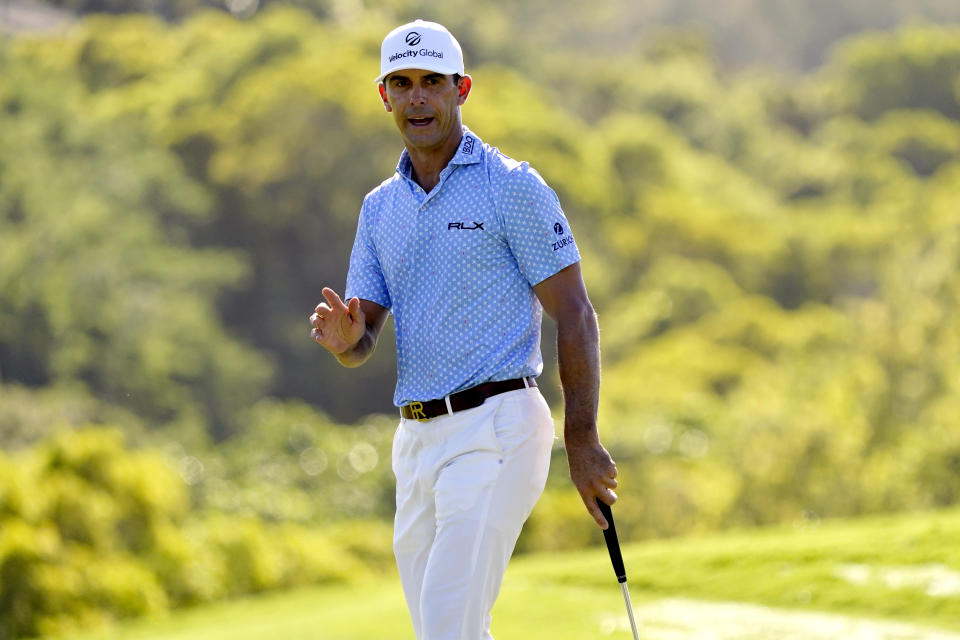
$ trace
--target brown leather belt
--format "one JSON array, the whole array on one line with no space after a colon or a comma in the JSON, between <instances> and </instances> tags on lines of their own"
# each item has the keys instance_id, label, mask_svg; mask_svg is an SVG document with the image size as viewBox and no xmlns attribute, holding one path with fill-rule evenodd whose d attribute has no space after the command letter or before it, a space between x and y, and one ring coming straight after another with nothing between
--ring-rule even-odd
<instances>
[{"instance_id":1,"label":"brown leather belt","mask_svg":"<svg viewBox=\"0 0 960 640\"><path fill-rule=\"evenodd\" d=\"M422 421L437 417L480 406L487 398L510 391L537 386L534 377L528 377L501 381L487 382L450 395L445 398L421 402L413 402L400 408L400 413L404 418Z\"/></svg>"}]
</instances>

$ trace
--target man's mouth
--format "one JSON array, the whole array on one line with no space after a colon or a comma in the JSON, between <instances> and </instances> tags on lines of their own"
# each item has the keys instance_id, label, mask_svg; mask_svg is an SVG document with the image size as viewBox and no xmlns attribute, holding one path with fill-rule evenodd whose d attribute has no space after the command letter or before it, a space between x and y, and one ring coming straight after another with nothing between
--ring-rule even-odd
<instances>
[{"instance_id":1,"label":"man's mouth","mask_svg":"<svg viewBox=\"0 0 960 640\"><path fill-rule=\"evenodd\" d=\"M432 123L433 118L424 116L425 117L412 117L407 119L413 126L418 127L425 127Z\"/></svg>"}]
</instances>

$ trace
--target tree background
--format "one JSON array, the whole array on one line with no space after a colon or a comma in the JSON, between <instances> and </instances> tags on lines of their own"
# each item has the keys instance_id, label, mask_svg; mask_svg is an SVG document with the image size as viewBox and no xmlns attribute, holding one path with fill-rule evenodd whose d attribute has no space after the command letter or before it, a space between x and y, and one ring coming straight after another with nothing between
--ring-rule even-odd
<instances>
[{"instance_id":1,"label":"tree background","mask_svg":"<svg viewBox=\"0 0 960 640\"><path fill-rule=\"evenodd\" d=\"M464 109L464 122L485 140L536 167L558 193L582 248L586 282L600 318L604 367L600 433L620 465L624 491L617 522L631 538L956 504L960 490L960 51L960 7L948 1L769 2L526 3L506 8L487 2L343 1L65 0L48 4L11 0L0 11L0 292L0 578L0 621L18 633L47 631L240 593L347 576L331 558L382 568L392 506L389 455L395 363L389 330L370 364L348 371L310 342L307 320L324 284L342 289L360 202L394 167L401 146L373 88L382 34L415 16L444 21L459 37L476 87ZM567 481L562 449L558 446L548 489L520 541L520 549L588 545L595 532ZM155 585L137 597L96 571L93 557ZM562 410L548 325L542 386L558 417ZM358 518L378 532L361 544L352 533ZM71 580L86 585L79 600L54 588Z\"/></svg>"}]
</instances>

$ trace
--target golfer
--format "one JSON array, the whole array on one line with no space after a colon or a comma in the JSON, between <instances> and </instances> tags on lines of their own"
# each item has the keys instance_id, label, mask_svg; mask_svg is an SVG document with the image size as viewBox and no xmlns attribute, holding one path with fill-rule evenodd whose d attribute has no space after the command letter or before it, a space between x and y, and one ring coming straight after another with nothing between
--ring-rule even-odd
<instances>
[{"instance_id":1,"label":"golfer","mask_svg":"<svg viewBox=\"0 0 960 640\"><path fill-rule=\"evenodd\" d=\"M616 465L599 441L596 423L600 366L596 317L583 284L576 242L556 196L534 169L499 152L462 125L460 108L471 93L472 78L465 74L461 49L455 38L440 24L418 20L395 29L383 40L378 88L384 108L392 116L404 145L395 173L364 198L352 251L344 299L328 287L310 319L313 339L349 368L361 365L371 355L389 312L394 316L398 369L394 400L402 416L393 442L393 468L396 478L395 556L415 632L419 640L480 640L490 638L490 613L521 528L545 487L554 433L552 418L535 382L543 367L539 346L543 309L555 320L558 336L559 370L564 396L564 438L570 473L588 511L602 528L607 524L594 501L615 502Z\"/></svg>"}]
</instances>

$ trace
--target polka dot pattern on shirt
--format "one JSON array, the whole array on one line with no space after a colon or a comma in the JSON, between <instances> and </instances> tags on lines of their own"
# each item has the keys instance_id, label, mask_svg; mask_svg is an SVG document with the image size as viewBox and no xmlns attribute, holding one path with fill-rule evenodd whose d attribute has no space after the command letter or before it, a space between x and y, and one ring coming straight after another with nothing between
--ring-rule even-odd
<instances>
[{"instance_id":1,"label":"polka dot pattern on shirt","mask_svg":"<svg viewBox=\"0 0 960 640\"><path fill-rule=\"evenodd\" d=\"M528 164L512 160L466 130L457 153L440 175L440 183L427 195L410 177L410 161L404 150L395 174L367 195L362 206L347 279L346 296L368 299L392 310L396 327L398 374L394 403L399 406L415 400L431 400L487 381L539 375L543 369L539 346L542 309L531 287L581 258L556 195Z\"/></svg>"}]
</instances>

